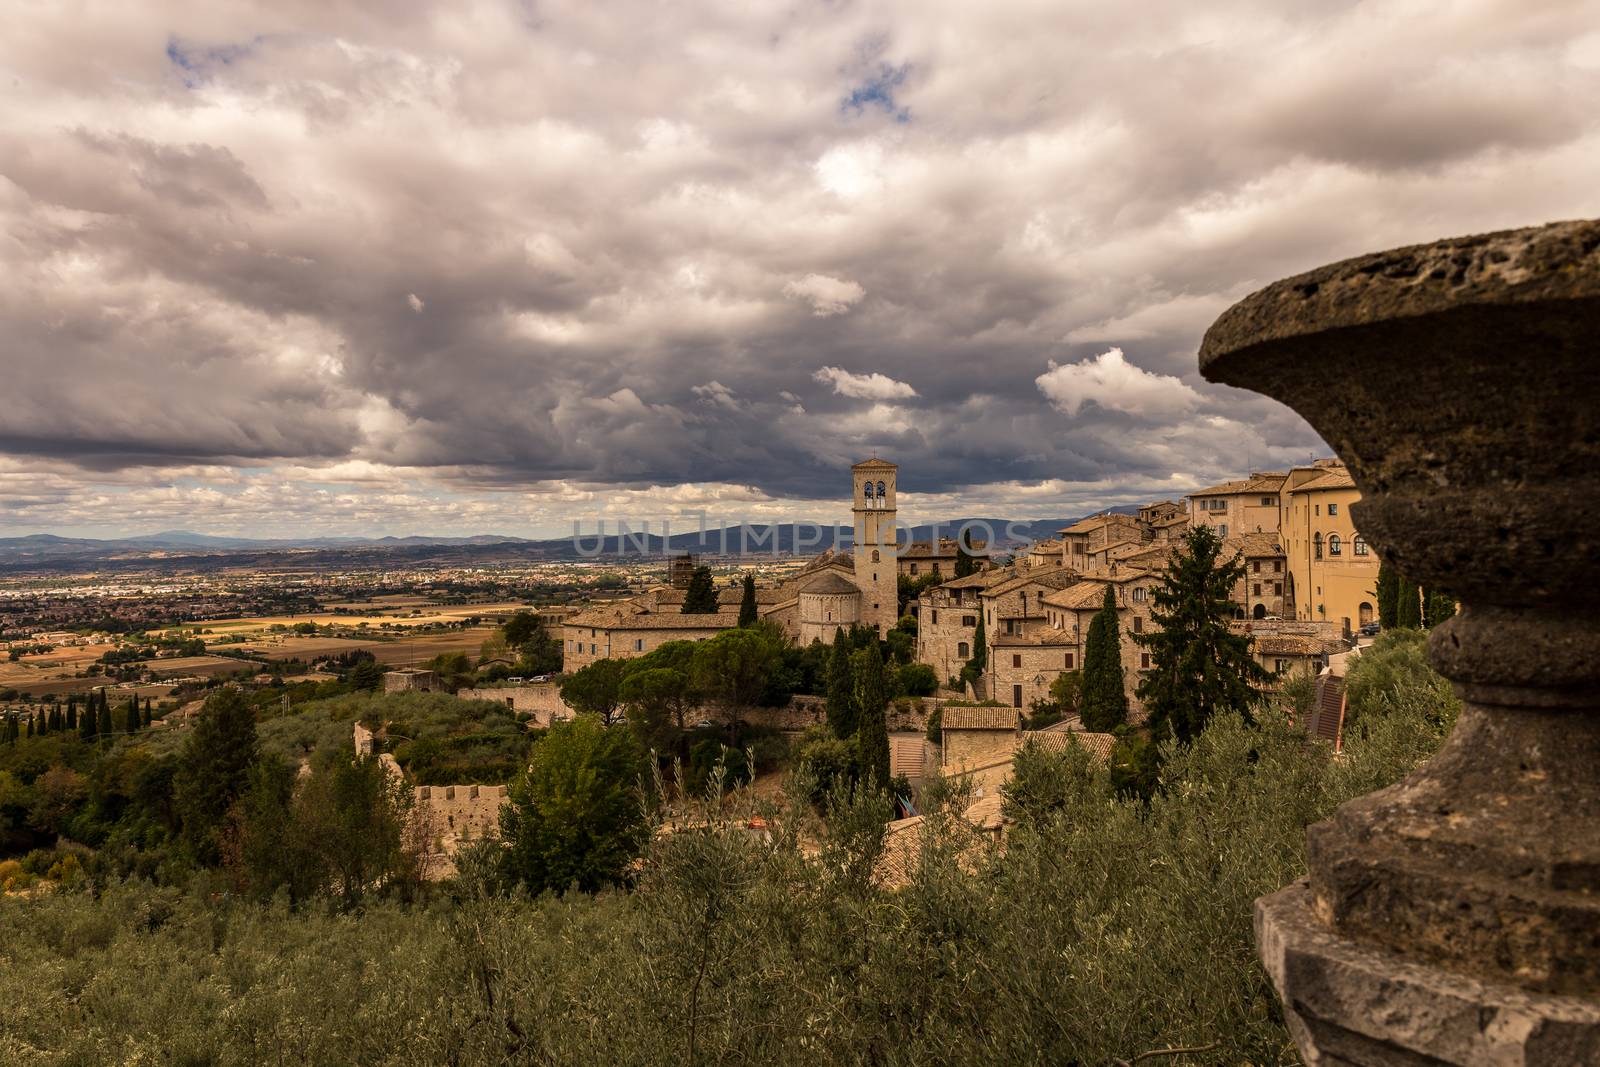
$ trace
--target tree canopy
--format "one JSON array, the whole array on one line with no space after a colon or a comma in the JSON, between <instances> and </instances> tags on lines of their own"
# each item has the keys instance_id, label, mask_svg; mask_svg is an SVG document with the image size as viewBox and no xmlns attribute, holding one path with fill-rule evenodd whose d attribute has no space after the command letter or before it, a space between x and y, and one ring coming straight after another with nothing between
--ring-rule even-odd
<instances>
[{"instance_id":1,"label":"tree canopy","mask_svg":"<svg viewBox=\"0 0 1600 1067\"><path fill-rule=\"evenodd\" d=\"M1102 606L1091 621L1085 642L1083 674L1079 697L1082 721L1086 729L1094 731L1108 731L1126 722L1128 709L1122 660L1120 627L1113 586L1107 584Z\"/></svg>"},{"instance_id":2,"label":"tree canopy","mask_svg":"<svg viewBox=\"0 0 1600 1067\"><path fill-rule=\"evenodd\" d=\"M1137 687L1155 738L1174 737L1181 743L1191 742L1220 711L1235 711L1249 720L1250 708L1271 675L1254 660L1247 635L1233 633L1229 626L1234 610L1230 592L1246 572L1242 557L1221 560L1222 541L1208 526L1192 527L1173 556L1160 584L1153 589L1153 632L1132 637L1151 652L1151 667Z\"/></svg>"},{"instance_id":3,"label":"tree canopy","mask_svg":"<svg viewBox=\"0 0 1600 1067\"><path fill-rule=\"evenodd\" d=\"M693 570L681 611L686 614L705 614L716 613L719 609L718 598L709 566L698 566Z\"/></svg>"}]
</instances>

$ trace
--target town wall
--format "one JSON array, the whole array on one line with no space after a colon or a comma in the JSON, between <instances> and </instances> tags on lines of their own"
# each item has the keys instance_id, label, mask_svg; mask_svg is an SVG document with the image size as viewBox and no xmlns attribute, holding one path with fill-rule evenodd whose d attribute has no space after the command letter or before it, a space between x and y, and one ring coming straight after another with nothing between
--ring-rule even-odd
<instances>
[{"instance_id":1,"label":"town wall","mask_svg":"<svg viewBox=\"0 0 1600 1067\"><path fill-rule=\"evenodd\" d=\"M541 683L528 685L461 689L456 695L461 699L490 701L503 704L518 713L532 716L535 725L546 728L554 721L572 718L575 713L561 698L559 685L555 683Z\"/></svg>"}]
</instances>

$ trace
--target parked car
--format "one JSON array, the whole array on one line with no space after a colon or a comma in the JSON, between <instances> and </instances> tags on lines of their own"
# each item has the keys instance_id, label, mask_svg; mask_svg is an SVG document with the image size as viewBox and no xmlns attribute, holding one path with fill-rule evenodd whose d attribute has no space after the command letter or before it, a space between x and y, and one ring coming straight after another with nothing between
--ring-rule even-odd
<instances>
[{"instance_id":1,"label":"parked car","mask_svg":"<svg viewBox=\"0 0 1600 1067\"><path fill-rule=\"evenodd\" d=\"M1370 637L1376 636L1381 631L1381 624L1377 622L1371 622L1360 627L1358 632L1361 636Z\"/></svg>"}]
</instances>

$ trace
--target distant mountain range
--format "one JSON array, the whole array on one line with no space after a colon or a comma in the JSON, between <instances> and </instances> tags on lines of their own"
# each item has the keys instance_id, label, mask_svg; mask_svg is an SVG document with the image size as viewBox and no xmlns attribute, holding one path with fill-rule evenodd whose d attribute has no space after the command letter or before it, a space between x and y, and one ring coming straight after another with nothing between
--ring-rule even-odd
<instances>
[{"instance_id":1,"label":"distant mountain range","mask_svg":"<svg viewBox=\"0 0 1600 1067\"><path fill-rule=\"evenodd\" d=\"M47 534L0 538L0 573L73 572L97 569L111 563L144 564L162 570L260 565L328 566L417 562L482 562L545 559L552 560L660 555L680 552L765 555L819 552L825 548L848 547L854 538L851 527L786 523L776 525L740 524L702 532L678 533L664 539L658 534L594 534L535 540L508 535L480 534L462 537L329 537L261 539L210 535L178 530L114 539L73 538ZM992 541L993 550L1006 551L1031 541L1049 538L1077 519L1017 520L989 517L969 517L910 527L912 541L927 541L934 535L952 537L965 526L975 541ZM1118 513L1136 513L1136 506L1106 509Z\"/></svg>"}]
</instances>

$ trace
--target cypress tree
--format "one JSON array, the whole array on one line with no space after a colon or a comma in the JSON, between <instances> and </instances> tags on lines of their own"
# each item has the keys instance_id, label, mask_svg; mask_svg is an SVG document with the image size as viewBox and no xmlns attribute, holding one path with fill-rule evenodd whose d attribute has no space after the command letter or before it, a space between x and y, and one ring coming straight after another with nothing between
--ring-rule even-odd
<instances>
[{"instance_id":1,"label":"cypress tree","mask_svg":"<svg viewBox=\"0 0 1600 1067\"><path fill-rule=\"evenodd\" d=\"M131 696L127 707L125 724L126 732L130 734L135 733L139 730L141 721L137 693Z\"/></svg>"},{"instance_id":2,"label":"cypress tree","mask_svg":"<svg viewBox=\"0 0 1600 1067\"><path fill-rule=\"evenodd\" d=\"M1217 712L1232 710L1250 718L1250 706L1258 694L1258 687L1273 677L1253 659L1249 637L1231 632L1229 622L1235 612L1230 593L1245 574L1245 564L1240 556L1221 561L1222 542L1208 527L1191 528L1179 550L1174 553L1162 583L1153 590L1153 633L1134 635L1135 642L1151 650L1151 668L1138 687L1155 738L1172 736L1185 743L1193 740Z\"/></svg>"},{"instance_id":3,"label":"cypress tree","mask_svg":"<svg viewBox=\"0 0 1600 1067\"><path fill-rule=\"evenodd\" d=\"M78 729L76 705L75 697L69 696L66 707L65 728L70 731Z\"/></svg>"},{"instance_id":4,"label":"cypress tree","mask_svg":"<svg viewBox=\"0 0 1600 1067\"><path fill-rule=\"evenodd\" d=\"M1375 592L1378 609L1380 626L1384 629L1397 627L1398 595L1399 578L1394 569L1386 562L1381 562Z\"/></svg>"},{"instance_id":5,"label":"cypress tree","mask_svg":"<svg viewBox=\"0 0 1600 1067\"><path fill-rule=\"evenodd\" d=\"M980 601L977 624L975 628L972 654L962 670L962 680L975 683L985 673L987 662L987 647L983 608Z\"/></svg>"},{"instance_id":6,"label":"cypress tree","mask_svg":"<svg viewBox=\"0 0 1600 1067\"><path fill-rule=\"evenodd\" d=\"M142 726L147 728L151 726L152 722L152 705L153 701L151 698L147 698L143 705L142 714Z\"/></svg>"},{"instance_id":7,"label":"cypress tree","mask_svg":"<svg viewBox=\"0 0 1600 1067\"><path fill-rule=\"evenodd\" d=\"M231 805L245 787L250 767L257 755L255 712L241 692L230 686L213 694L194 720L179 756L173 779L173 802L181 822L181 837L195 859L202 863L214 863L218 857L215 835Z\"/></svg>"},{"instance_id":8,"label":"cypress tree","mask_svg":"<svg viewBox=\"0 0 1600 1067\"><path fill-rule=\"evenodd\" d=\"M1410 581L1402 577L1397 584L1396 626L1402 628L1420 628L1422 623L1419 588Z\"/></svg>"},{"instance_id":9,"label":"cypress tree","mask_svg":"<svg viewBox=\"0 0 1600 1067\"><path fill-rule=\"evenodd\" d=\"M957 535L957 552L954 575L957 579L975 573L977 569L977 562L976 557L967 551L970 532L965 526Z\"/></svg>"},{"instance_id":10,"label":"cypress tree","mask_svg":"<svg viewBox=\"0 0 1600 1067\"><path fill-rule=\"evenodd\" d=\"M702 566L694 568L682 608L682 613L691 614L703 614L716 613L718 609L718 599L709 567Z\"/></svg>"},{"instance_id":11,"label":"cypress tree","mask_svg":"<svg viewBox=\"0 0 1600 1067\"><path fill-rule=\"evenodd\" d=\"M102 690L99 695L98 708L97 733L103 737L108 737L115 732L107 694Z\"/></svg>"},{"instance_id":12,"label":"cypress tree","mask_svg":"<svg viewBox=\"0 0 1600 1067\"><path fill-rule=\"evenodd\" d=\"M754 625L758 619L755 585L755 579L753 573L747 572L743 578L743 588L738 620L738 626L742 628Z\"/></svg>"},{"instance_id":13,"label":"cypress tree","mask_svg":"<svg viewBox=\"0 0 1600 1067\"><path fill-rule=\"evenodd\" d=\"M78 715L78 730L80 737L86 740L92 739L96 734L98 725L97 706L93 694L91 694L85 705L84 709Z\"/></svg>"},{"instance_id":14,"label":"cypress tree","mask_svg":"<svg viewBox=\"0 0 1600 1067\"><path fill-rule=\"evenodd\" d=\"M35 733L33 719L30 717L27 723L26 730L26 736L30 738L34 736Z\"/></svg>"},{"instance_id":15,"label":"cypress tree","mask_svg":"<svg viewBox=\"0 0 1600 1067\"><path fill-rule=\"evenodd\" d=\"M1091 622L1085 642L1083 677L1080 695L1081 720L1085 728L1097 732L1107 732L1126 722L1128 711L1121 652L1119 620L1113 587L1107 584L1102 606Z\"/></svg>"},{"instance_id":16,"label":"cypress tree","mask_svg":"<svg viewBox=\"0 0 1600 1067\"><path fill-rule=\"evenodd\" d=\"M846 740L856 731L858 720L855 704L854 684L850 657L852 648L842 628L837 628L829 660L826 693L826 710L827 722L835 737Z\"/></svg>"},{"instance_id":17,"label":"cypress tree","mask_svg":"<svg viewBox=\"0 0 1600 1067\"><path fill-rule=\"evenodd\" d=\"M862 780L874 782L878 788L886 788L889 780L890 757L886 723L887 697L884 676L884 663L876 641L851 655L851 665L858 719L855 741L857 769Z\"/></svg>"}]
</instances>

